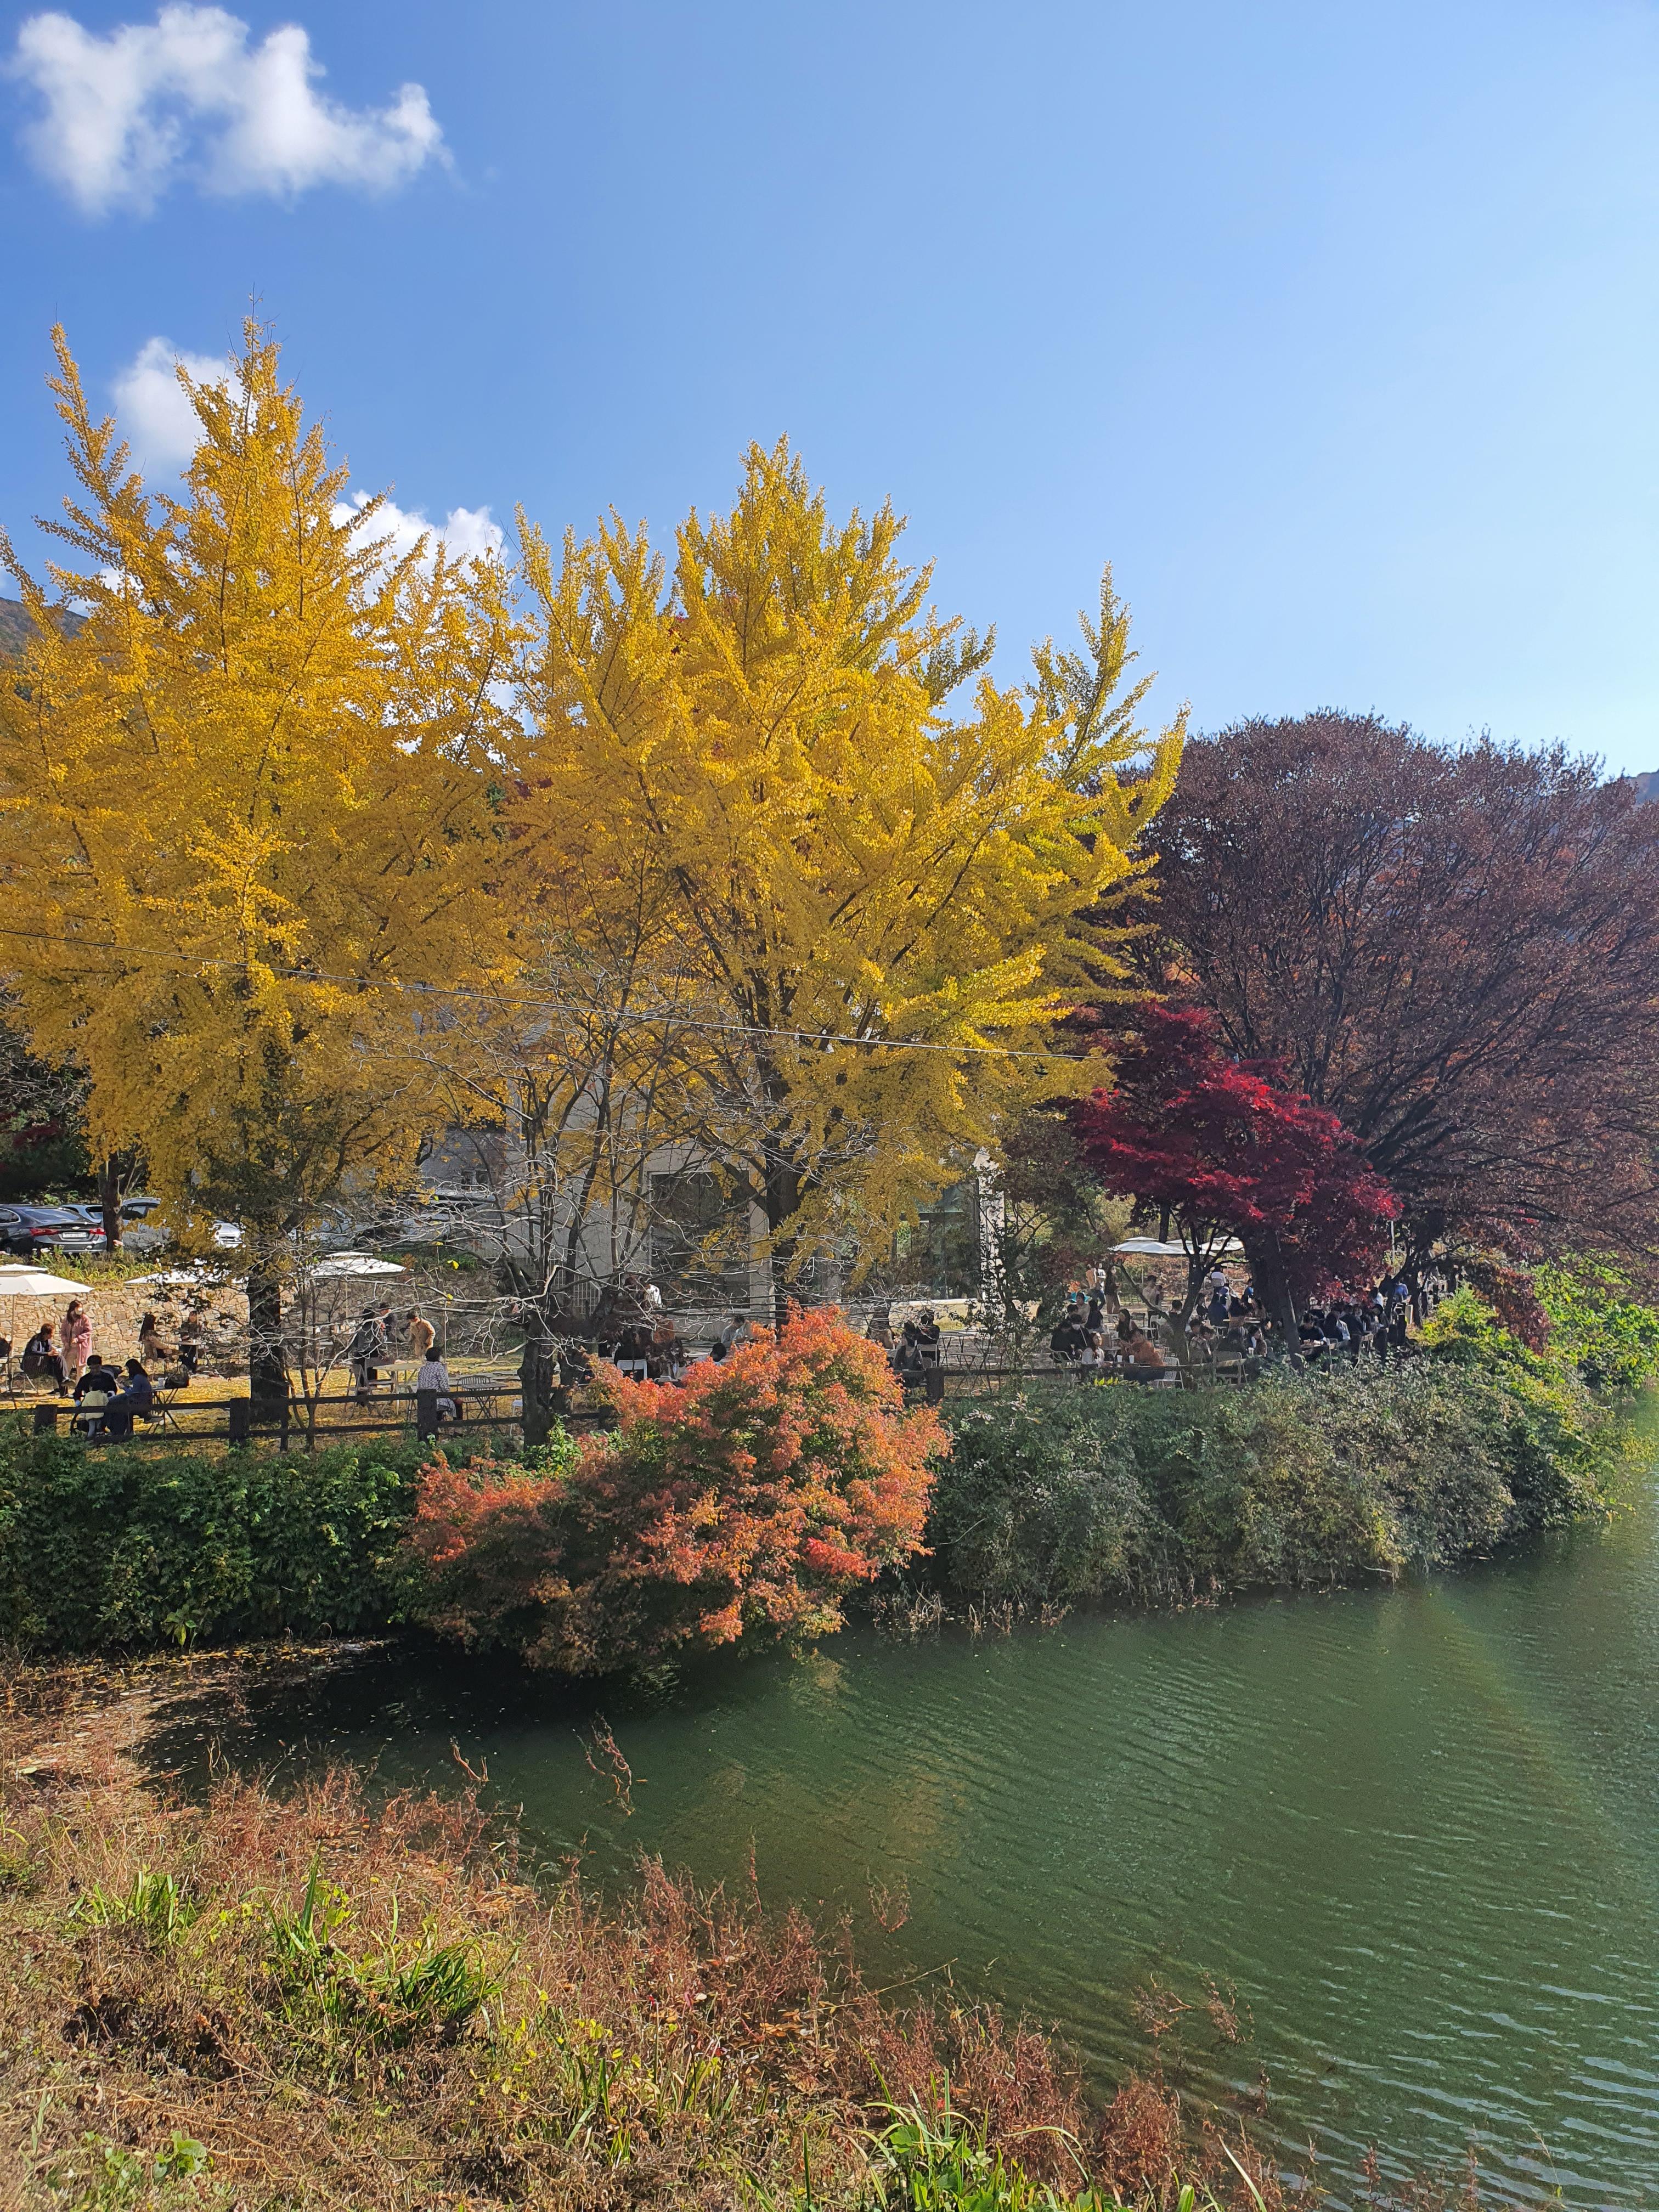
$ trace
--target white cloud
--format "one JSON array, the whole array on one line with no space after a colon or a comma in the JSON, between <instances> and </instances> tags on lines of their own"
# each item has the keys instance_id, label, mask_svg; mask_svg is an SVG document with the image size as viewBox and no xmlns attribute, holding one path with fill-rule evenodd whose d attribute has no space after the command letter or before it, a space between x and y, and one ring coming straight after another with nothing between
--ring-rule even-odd
<instances>
[{"instance_id":1,"label":"white cloud","mask_svg":"<svg viewBox=\"0 0 1659 2212\"><path fill-rule=\"evenodd\" d=\"M122 430L141 468L150 473L182 467L194 450L200 434L200 423L175 374L180 362L197 383L224 382L232 374L228 360L181 351L163 337L153 337L145 343L135 358L112 381Z\"/></svg>"},{"instance_id":2,"label":"white cloud","mask_svg":"<svg viewBox=\"0 0 1659 2212\"><path fill-rule=\"evenodd\" d=\"M504 543L504 531L492 520L489 506L472 510L461 507L451 509L441 525L431 524L421 510L403 510L388 499L384 501L372 516L363 519L362 526L373 540L388 539L387 559L395 562L412 551L423 533L442 543L449 554L465 559L499 552ZM347 502L336 503L332 518L337 525L356 520L368 502L368 494L357 493Z\"/></svg>"},{"instance_id":3,"label":"white cloud","mask_svg":"<svg viewBox=\"0 0 1659 2212\"><path fill-rule=\"evenodd\" d=\"M40 95L45 112L24 134L35 165L90 215L125 204L147 211L176 176L186 176L213 194L289 194L328 182L384 191L407 180L429 160L448 158L422 86L406 82L385 109L352 110L319 94L314 82L324 71L312 58L307 32L298 25L281 26L254 46L246 24L217 6L162 6L154 25L123 25L102 37L59 12L35 15L22 23L9 70Z\"/></svg>"}]
</instances>

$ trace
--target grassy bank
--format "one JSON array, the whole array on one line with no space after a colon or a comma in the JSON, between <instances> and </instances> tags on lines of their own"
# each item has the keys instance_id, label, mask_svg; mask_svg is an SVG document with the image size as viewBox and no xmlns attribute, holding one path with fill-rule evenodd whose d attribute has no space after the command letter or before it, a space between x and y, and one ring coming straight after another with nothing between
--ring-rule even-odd
<instances>
[{"instance_id":1,"label":"grassy bank","mask_svg":"<svg viewBox=\"0 0 1659 2212\"><path fill-rule=\"evenodd\" d=\"M927 1530L934 1573L950 1588L979 1600L1036 1607L1124 1599L1152 1603L1267 1587L1328 1587L1485 1557L1530 1532L1605 1513L1628 1451L1628 1425L1613 1396L1593 1390L1571 1358L1528 1353L1471 1298L1449 1300L1402 1365L1273 1376L1249 1389L1175 1394L1114 1386L966 1413L952 1420L952 1454L937 1480Z\"/></svg>"},{"instance_id":2,"label":"grassy bank","mask_svg":"<svg viewBox=\"0 0 1659 2212\"><path fill-rule=\"evenodd\" d=\"M182 1662L154 1662L121 1679L73 1668L11 1670L0 1716L0 1938L15 1968L0 1998L0 2202L42 2212L267 2212L316 2205L366 2212L575 2212L615 2207L1039 2212L1039 2208L1279 2206L1284 2192L1239 2124L1194 2125L1161 2077L1127 2080L1108 2107L1089 2109L1066 2057L1033 2027L948 1999L884 2006L862 1982L842 1942L825 1942L804 1919L695 1891L648 1867L630 1906L603 1912L568 1872L528 1881L508 1836L491 1828L471 1797L375 1796L343 1773L283 1796L223 1775L204 1803L169 1802L142 1785L134 1752ZM1424 2209L1454 2200L1427 2185L1407 2199ZM204 1665L234 1697L234 1662Z\"/></svg>"}]
</instances>

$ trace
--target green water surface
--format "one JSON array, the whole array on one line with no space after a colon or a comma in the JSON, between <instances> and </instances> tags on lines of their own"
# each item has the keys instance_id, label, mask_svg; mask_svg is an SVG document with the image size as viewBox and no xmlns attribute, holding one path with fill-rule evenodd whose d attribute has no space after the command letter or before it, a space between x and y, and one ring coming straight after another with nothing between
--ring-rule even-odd
<instances>
[{"instance_id":1,"label":"green water surface","mask_svg":"<svg viewBox=\"0 0 1659 2212\"><path fill-rule=\"evenodd\" d=\"M388 1778L453 1779L452 1735L548 1857L580 1849L595 1878L624 1881L641 1853L744 1885L751 1852L763 1898L850 1910L864 1962L884 1982L946 1967L957 1989L1029 2008L1063 2031L1100 2083L1146 2054L1130 1994L1150 1979L1194 1998L1206 1975L1236 1996L1246 2037L1230 2044L1197 2006L1171 2038L1170 2065L1201 2095L1267 2095L1265 2126L1292 2154L1312 2141L1337 2193L1370 2144L1389 2166L1460 2160L1473 2142L1487 2175L1516 2197L1625 2207L1659 2202L1659 1517L1650 1492L1606 1533L1581 1534L1487 1569L1414 1587L1254 1602L1164 1617L1071 1617L1055 1631L976 1644L962 1633L908 1647L851 1632L807 1658L727 1666L658 1706L606 1710L634 1778L630 1813L583 1747L594 1715L564 1692L455 1662L369 1653L319 1686L264 1692L240 1722L210 1723L240 1758L376 1754Z\"/></svg>"}]
</instances>

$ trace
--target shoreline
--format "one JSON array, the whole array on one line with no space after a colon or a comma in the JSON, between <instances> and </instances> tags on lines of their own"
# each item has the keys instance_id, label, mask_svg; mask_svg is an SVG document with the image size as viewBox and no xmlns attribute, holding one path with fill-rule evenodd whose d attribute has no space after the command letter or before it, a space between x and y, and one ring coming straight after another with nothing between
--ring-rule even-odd
<instances>
[{"instance_id":1,"label":"shoreline","mask_svg":"<svg viewBox=\"0 0 1659 2212\"><path fill-rule=\"evenodd\" d=\"M141 1762L170 1705L208 1692L234 1702L269 1653L156 1657L119 1669L86 1662L8 1668L0 1724L6 1824L0 1918L20 1962L0 2075L12 2201L59 2203L50 2180L85 2157L152 2159L180 2137L200 2148L204 2187L166 2203L249 2205L349 2203L356 2212L453 2202L568 2209L642 2203L872 2209L915 2176L917 2130L949 2138L966 2181L1000 2166L1004 2195L935 2194L930 2204L1170 2207L1188 2185L1198 2206L1280 2207L1286 2182L1253 2141L1253 2113L1194 2108L1154 2063L1091 2102L1070 2055L1037 2027L936 1987L917 2002L878 2003L840 1940L817 1933L799 1912L697 1890L645 1864L638 1899L599 1905L572 1875L528 1883L508 1827L480 1810L476 1778L441 1800L421 1790L369 1791L360 1771L338 1766L276 1791L222 1767L205 1801L178 1800ZM1397 2200L1421 2209L1462 2201L1463 2182L1417 2185ZM312 1897L330 1917L323 1948L295 1943ZM291 1651L295 1664L326 1663L340 1646ZM608 2118L594 2126L596 2064Z\"/></svg>"}]
</instances>

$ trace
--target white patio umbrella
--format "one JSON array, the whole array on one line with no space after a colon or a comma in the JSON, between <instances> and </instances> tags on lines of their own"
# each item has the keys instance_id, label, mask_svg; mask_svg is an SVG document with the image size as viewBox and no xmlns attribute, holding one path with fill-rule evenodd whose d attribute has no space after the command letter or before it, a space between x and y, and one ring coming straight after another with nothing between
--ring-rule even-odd
<instances>
[{"instance_id":1,"label":"white patio umbrella","mask_svg":"<svg viewBox=\"0 0 1659 2212\"><path fill-rule=\"evenodd\" d=\"M342 1251L315 1265L308 1272L314 1279L380 1277L401 1274L408 1271L404 1266L377 1258L371 1255L359 1252Z\"/></svg>"},{"instance_id":2,"label":"white patio umbrella","mask_svg":"<svg viewBox=\"0 0 1659 2212\"><path fill-rule=\"evenodd\" d=\"M0 1264L0 1296L14 1299L21 1297L48 1297L64 1294L83 1297L89 1288L86 1283L51 1274L49 1271L26 1264Z\"/></svg>"},{"instance_id":3,"label":"white patio umbrella","mask_svg":"<svg viewBox=\"0 0 1659 2212\"><path fill-rule=\"evenodd\" d=\"M9 1344L15 1341L15 1302L20 1298L84 1295L88 1286L83 1283L52 1274L49 1271L26 1264L0 1264L0 1297L9 1301L6 1335ZM7 1385L10 1386L11 1355L9 1351L5 1364Z\"/></svg>"},{"instance_id":4,"label":"white patio umbrella","mask_svg":"<svg viewBox=\"0 0 1659 2212\"><path fill-rule=\"evenodd\" d=\"M313 1266L307 1273L312 1282L358 1279L387 1278L405 1273L408 1270L400 1264L382 1260L366 1253L347 1250L336 1253ZM313 1332L319 1325L314 1318L312 1326Z\"/></svg>"},{"instance_id":5,"label":"white patio umbrella","mask_svg":"<svg viewBox=\"0 0 1659 2212\"><path fill-rule=\"evenodd\" d=\"M1115 1244L1112 1249L1115 1255L1126 1256L1187 1258L1190 1256L1188 1248L1178 1242L1165 1242L1149 1237L1131 1237ZM1240 1255L1243 1249L1235 1240L1230 1240L1216 1249L1216 1257Z\"/></svg>"}]
</instances>

